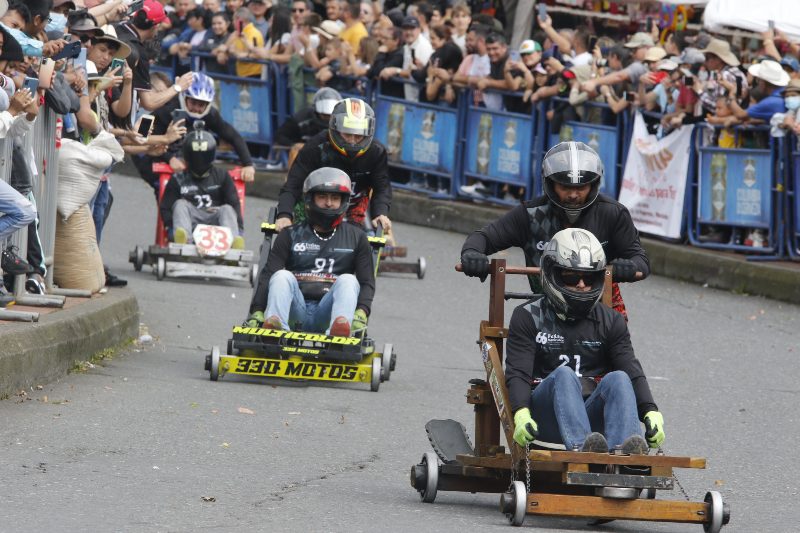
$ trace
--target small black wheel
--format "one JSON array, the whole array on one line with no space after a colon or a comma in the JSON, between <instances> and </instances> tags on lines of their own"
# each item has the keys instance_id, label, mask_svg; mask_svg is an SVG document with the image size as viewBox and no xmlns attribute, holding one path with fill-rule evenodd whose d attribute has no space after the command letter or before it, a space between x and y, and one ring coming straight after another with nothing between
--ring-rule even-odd
<instances>
[{"instance_id":1,"label":"small black wheel","mask_svg":"<svg viewBox=\"0 0 800 533\"><path fill-rule=\"evenodd\" d=\"M219 378L220 352L218 346L213 346L211 351L210 358L210 379L213 381L217 381Z\"/></svg>"},{"instance_id":2,"label":"small black wheel","mask_svg":"<svg viewBox=\"0 0 800 533\"><path fill-rule=\"evenodd\" d=\"M420 280L424 278L426 271L426 261L424 257L419 257L418 260L418 267L417 276Z\"/></svg>"},{"instance_id":3,"label":"small black wheel","mask_svg":"<svg viewBox=\"0 0 800 533\"><path fill-rule=\"evenodd\" d=\"M372 361L370 390L374 392L378 392L381 382L382 358L375 356Z\"/></svg>"},{"instance_id":4,"label":"small black wheel","mask_svg":"<svg viewBox=\"0 0 800 533\"><path fill-rule=\"evenodd\" d=\"M389 381L390 379L391 370L393 354L393 347L391 343L384 344L383 352L381 356L382 362L382 368L381 375L382 381Z\"/></svg>"},{"instance_id":5,"label":"small black wheel","mask_svg":"<svg viewBox=\"0 0 800 533\"><path fill-rule=\"evenodd\" d=\"M431 452L426 452L422 458L420 466L424 469L425 477L425 488L420 491L420 497L422 502L427 503L433 503L436 497L438 486L438 474L439 472L438 459L435 453Z\"/></svg>"},{"instance_id":6,"label":"small black wheel","mask_svg":"<svg viewBox=\"0 0 800 533\"><path fill-rule=\"evenodd\" d=\"M138 272L142 269L144 262L144 250L137 245L134 250L132 256L134 269Z\"/></svg>"},{"instance_id":7,"label":"small black wheel","mask_svg":"<svg viewBox=\"0 0 800 533\"><path fill-rule=\"evenodd\" d=\"M709 504L708 517L708 521L702 525L706 533L719 533L724 522L725 510L721 494L717 491L708 491L705 496L704 502ZM729 518L729 511L728 513L728 520Z\"/></svg>"}]
</instances>

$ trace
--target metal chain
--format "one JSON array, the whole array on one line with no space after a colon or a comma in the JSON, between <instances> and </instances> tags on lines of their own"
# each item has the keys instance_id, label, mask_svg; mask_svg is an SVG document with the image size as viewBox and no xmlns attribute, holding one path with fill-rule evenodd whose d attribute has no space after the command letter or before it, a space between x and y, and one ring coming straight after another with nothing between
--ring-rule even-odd
<instances>
[{"instance_id":1,"label":"metal chain","mask_svg":"<svg viewBox=\"0 0 800 533\"><path fill-rule=\"evenodd\" d=\"M526 480L526 490L529 495L531 492L531 471L530 450L531 442L526 442L525 450Z\"/></svg>"},{"instance_id":2,"label":"metal chain","mask_svg":"<svg viewBox=\"0 0 800 533\"><path fill-rule=\"evenodd\" d=\"M690 502L691 500L687 492L679 480L673 467L672 474L672 478L687 502ZM656 451L657 455L665 455L666 451L662 448L660 446L657 452Z\"/></svg>"}]
</instances>

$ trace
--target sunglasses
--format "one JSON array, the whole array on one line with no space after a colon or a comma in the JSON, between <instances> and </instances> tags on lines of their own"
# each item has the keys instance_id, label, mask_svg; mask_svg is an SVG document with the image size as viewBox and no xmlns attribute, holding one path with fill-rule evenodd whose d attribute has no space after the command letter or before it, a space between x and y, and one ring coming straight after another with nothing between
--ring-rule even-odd
<instances>
[{"instance_id":1,"label":"sunglasses","mask_svg":"<svg viewBox=\"0 0 800 533\"><path fill-rule=\"evenodd\" d=\"M304 8L292 8L292 12L295 13L302 13L306 11L306 9Z\"/></svg>"},{"instance_id":2,"label":"sunglasses","mask_svg":"<svg viewBox=\"0 0 800 533\"><path fill-rule=\"evenodd\" d=\"M577 286L582 280L585 286L591 286L603 278L605 272L591 272L557 269L556 274L562 285L569 286Z\"/></svg>"}]
</instances>

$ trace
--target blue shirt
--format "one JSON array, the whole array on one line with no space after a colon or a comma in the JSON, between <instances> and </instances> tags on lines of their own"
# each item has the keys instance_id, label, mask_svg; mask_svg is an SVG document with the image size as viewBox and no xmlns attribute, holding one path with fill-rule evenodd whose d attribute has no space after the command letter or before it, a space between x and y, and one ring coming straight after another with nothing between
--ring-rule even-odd
<instances>
[{"instance_id":1,"label":"blue shirt","mask_svg":"<svg viewBox=\"0 0 800 533\"><path fill-rule=\"evenodd\" d=\"M785 103L781 93L781 89L777 88L773 93L747 108L747 113L750 118L763 120L768 123L775 113L782 113L786 111Z\"/></svg>"}]
</instances>

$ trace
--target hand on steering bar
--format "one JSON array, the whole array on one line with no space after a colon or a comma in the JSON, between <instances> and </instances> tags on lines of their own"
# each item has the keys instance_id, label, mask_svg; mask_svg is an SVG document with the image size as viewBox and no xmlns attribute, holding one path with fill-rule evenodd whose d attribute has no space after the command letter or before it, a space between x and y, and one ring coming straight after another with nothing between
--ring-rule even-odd
<instances>
[{"instance_id":1,"label":"hand on steering bar","mask_svg":"<svg viewBox=\"0 0 800 533\"><path fill-rule=\"evenodd\" d=\"M285 215L284 215L277 218L275 223L277 232L281 231L285 228L292 225L293 222L291 218Z\"/></svg>"},{"instance_id":2,"label":"hand on steering bar","mask_svg":"<svg viewBox=\"0 0 800 533\"><path fill-rule=\"evenodd\" d=\"M612 278L614 282L632 282L637 280L637 267L633 260L629 259L619 258L610 263L613 267Z\"/></svg>"},{"instance_id":3,"label":"hand on steering bar","mask_svg":"<svg viewBox=\"0 0 800 533\"><path fill-rule=\"evenodd\" d=\"M480 278L481 282L484 282L489 273L489 261L487 255L475 250L467 250L461 255L462 270L467 276Z\"/></svg>"}]
</instances>

